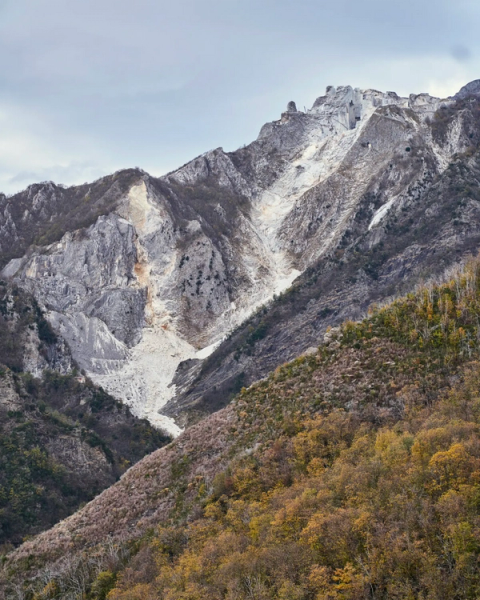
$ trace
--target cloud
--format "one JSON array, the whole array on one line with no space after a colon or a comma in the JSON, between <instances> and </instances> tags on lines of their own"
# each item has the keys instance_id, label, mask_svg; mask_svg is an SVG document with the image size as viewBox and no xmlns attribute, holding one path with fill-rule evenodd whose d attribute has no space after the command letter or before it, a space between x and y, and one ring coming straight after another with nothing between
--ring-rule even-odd
<instances>
[{"instance_id":1,"label":"cloud","mask_svg":"<svg viewBox=\"0 0 480 600\"><path fill-rule=\"evenodd\" d=\"M12 188L25 187L34 182L49 181L54 181L59 184L66 182L78 184L91 181L98 178L99 176L109 174L108 170L103 169L100 165L86 161L74 162L64 165L53 165L36 170L26 171L21 171L9 179L8 182Z\"/></svg>"},{"instance_id":2,"label":"cloud","mask_svg":"<svg viewBox=\"0 0 480 600\"><path fill-rule=\"evenodd\" d=\"M461 44L457 44L452 47L451 52L452 57L458 61L463 62L468 60L472 57L472 53L469 48Z\"/></svg>"},{"instance_id":3,"label":"cloud","mask_svg":"<svg viewBox=\"0 0 480 600\"><path fill-rule=\"evenodd\" d=\"M138 165L158 173L172 168L217 145L231 150L255 138L263 122L277 118L289 99L295 99L300 106L310 105L329 83L398 90L402 94L438 89L443 81L464 83L479 76L477 23L480 17L480 6L473 2L438 0L433 11L431 0L406 0L399 6L378 0L322 2L315 0L182 0L136 0L0 0L0 109L8 107L8 123L0 120L0 190L23 184L26 175L49 173L70 183L83 172L94 177L114 167Z\"/></svg>"}]
</instances>

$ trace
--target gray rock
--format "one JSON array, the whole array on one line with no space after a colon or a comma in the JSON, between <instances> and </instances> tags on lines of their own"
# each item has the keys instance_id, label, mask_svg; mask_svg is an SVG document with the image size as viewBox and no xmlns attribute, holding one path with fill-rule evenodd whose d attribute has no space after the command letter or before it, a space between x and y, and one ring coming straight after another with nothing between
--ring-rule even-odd
<instances>
[{"instance_id":1,"label":"gray rock","mask_svg":"<svg viewBox=\"0 0 480 600\"><path fill-rule=\"evenodd\" d=\"M473 81L462 87L458 93L453 96L454 99L463 99L471 95L476 96L480 96L480 79L478 79Z\"/></svg>"},{"instance_id":2,"label":"gray rock","mask_svg":"<svg viewBox=\"0 0 480 600\"><path fill-rule=\"evenodd\" d=\"M139 170L120 172L91 185L64 190L51 183L32 186L14 201L0 196L0 210L4 216L0 237L1 249L18 244L19 252L2 272L33 293L70 347L74 359L100 384L133 407L134 412L158 424L164 419L157 412L168 401L167 413L173 417L197 405L208 412L230 397L237 381L249 383L286 360L316 346L327 325L362 315L371 300L409 289L420 275L442 270L476 247L477 200L466 201L461 217L462 235L456 234L452 210L447 214L448 169L472 143L473 118L469 110L455 111L455 99L441 100L422 93L403 98L394 93L332 86L305 112L298 112L291 102L280 120L265 124L255 142L230 154L217 147L162 178L154 178ZM439 131L434 116L441 105L450 106L449 119ZM81 207L94 205L96 217L79 228ZM59 223L60 236L51 244L50 223ZM275 302L272 297L286 291L298 276L294 290ZM67 197L72 208L67 217L60 217ZM36 240L37 245L21 245L20 239ZM474 94L477 81L462 89ZM465 173L475 170L465 157ZM250 328L260 328L251 343ZM38 222L35 239L28 231ZM436 228L435 239L427 237Z\"/></svg>"}]
</instances>

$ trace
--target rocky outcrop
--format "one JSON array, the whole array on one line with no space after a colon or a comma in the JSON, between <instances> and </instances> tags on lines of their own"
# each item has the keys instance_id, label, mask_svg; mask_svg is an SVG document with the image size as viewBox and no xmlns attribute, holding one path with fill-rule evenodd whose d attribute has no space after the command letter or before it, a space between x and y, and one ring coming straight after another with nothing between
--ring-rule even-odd
<instances>
[{"instance_id":1,"label":"rocky outcrop","mask_svg":"<svg viewBox=\"0 0 480 600\"><path fill-rule=\"evenodd\" d=\"M480 96L480 79L473 81L462 87L458 93L453 97L456 100L462 100L471 96Z\"/></svg>"},{"instance_id":2,"label":"rocky outcrop","mask_svg":"<svg viewBox=\"0 0 480 600\"><path fill-rule=\"evenodd\" d=\"M476 89L473 81L456 97L442 100L423 93L403 98L394 93L330 86L306 113L290 103L280 119L264 126L255 142L234 152L210 151L164 177L154 178L139 170L120 172L87 187L62 189L47 183L0 203L5 219L5 232L0 234L0 244L16 245L20 250L2 273L33 293L48 312L49 322L68 344L75 361L92 379L130 406L135 414L178 434L179 428L160 411L187 424L194 414L204 414L225 403L235 390L316 343L327 324L348 317L359 317L372 299L382 299L447 266L476 247L476 197L468 199L469 232L461 231L447 210L451 170L461 159L473 181L476 177L474 155L458 157L476 147L480 133L474 107L463 99ZM35 237L26 235L29 212L39 219ZM255 311L289 288L297 278L294 289L252 317ZM79 228L82 206L96 206L96 218L91 210ZM426 239L437 226L441 232L426 248ZM443 262L431 262L432 252L441 253ZM69 211L63 204L70 198Z\"/></svg>"}]
</instances>

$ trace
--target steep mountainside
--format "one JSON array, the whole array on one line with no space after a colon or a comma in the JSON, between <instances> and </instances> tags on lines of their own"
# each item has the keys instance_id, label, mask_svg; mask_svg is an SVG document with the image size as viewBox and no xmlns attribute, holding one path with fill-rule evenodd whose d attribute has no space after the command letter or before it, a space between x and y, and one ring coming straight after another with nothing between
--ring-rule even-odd
<instances>
[{"instance_id":1,"label":"steep mountainside","mask_svg":"<svg viewBox=\"0 0 480 600\"><path fill-rule=\"evenodd\" d=\"M478 85L474 81L453 98L442 100L423 94L402 98L392 92L329 87L307 112L299 112L291 102L279 121L264 125L256 142L229 154L216 148L166 176L156 179L138 170L120 172L87 186L64 190L51 184L33 186L23 193L3 200L5 223L0 235L4 259L11 258L10 248L19 247L18 255L5 266L3 273L36 297L57 334L66 341L78 366L111 394L127 403L135 414L178 433L181 426L226 404L233 393L314 344L328 324L359 317L371 303L410 289L419 281L444 271L479 245L478 146L480 139Z\"/></svg>"},{"instance_id":2,"label":"steep mountainside","mask_svg":"<svg viewBox=\"0 0 480 600\"><path fill-rule=\"evenodd\" d=\"M26 536L38 533L53 525L110 485L133 463L170 441L166 435L132 415L128 408L79 374L72 363L68 348L53 332L34 299L22 291L0 283L0 547L7 550L12 543L18 545Z\"/></svg>"},{"instance_id":3,"label":"steep mountainside","mask_svg":"<svg viewBox=\"0 0 480 600\"><path fill-rule=\"evenodd\" d=\"M281 236L287 223L299 225L290 234L290 246L302 244L307 253L295 254L294 264L305 270L288 290L245 322L205 361L185 363L176 375L177 395L163 410L178 419L182 412L187 422L224 405L239 388L263 377L278 365L292 358L316 343L327 327L348 318L360 319L372 302L380 302L413 289L415 285L443 273L468 253L478 251L480 240L480 157L478 151L480 137L479 102L471 98L430 113L389 107L377 109L335 172L303 195L282 225ZM330 244L312 257L306 245ZM325 222L325 206L333 212Z\"/></svg>"},{"instance_id":4,"label":"steep mountainside","mask_svg":"<svg viewBox=\"0 0 480 600\"><path fill-rule=\"evenodd\" d=\"M324 345L279 368L266 379L241 392L230 405L188 429L167 447L155 452L130 469L121 480L73 516L25 544L4 559L1 582L7 598L81 598L117 600L286 598L300 600L390 598L475 599L479 592L478 562L480 554L479 509L480 422L478 386L479 378L480 261L473 261L454 277L437 287L426 287L382 309L375 309L368 319L326 332Z\"/></svg>"}]
</instances>

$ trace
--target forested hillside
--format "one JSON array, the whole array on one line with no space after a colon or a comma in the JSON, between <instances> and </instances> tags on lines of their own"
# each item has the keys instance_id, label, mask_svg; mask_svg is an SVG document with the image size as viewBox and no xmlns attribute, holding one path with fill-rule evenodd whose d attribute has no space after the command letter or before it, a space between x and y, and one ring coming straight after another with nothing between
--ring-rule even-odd
<instances>
[{"instance_id":1,"label":"forested hillside","mask_svg":"<svg viewBox=\"0 0 480 600\"><path fill-rule=\"evenodd\" d=\"M480 592L478 561L480 554L480 371L478 338L480 334L480 261L471 261L462 272L436 287L425 287L383 308L373 308L369 317L359 323L347 322L338 330L331 330L319 349L281 367L264 380L241 392L230 406L207 419L129 471L120 482L65 523L27 543L5 559L3 574L5 587L17 581L36 590L34 598L107 598L111 600L180 599L255 599L477 598ZM213 434L222 419L227 431L217 434L222 455L219 459L211 438L198 439L200 432ZM154 511L162 504L163 517Z\"/></svg>"},{"instance_id":2,"label":"forested hillside","mask_svg":"<svg viewBox=\"0 0 480 600\"><path fill-rule=\"evenodd\" d=\"M178 525L163 523L142 550L142 559L136 558L119 576L117 586L108 597L113 600L156 598L288 598L477 598L480 591L480 510L480 363L468 360L477 355L479 328L478 266L471 265L461 277L436 289L425 289L376 312L362 324L345 323L337 340L321 350L318 357L304 357L278 370L273 377L241 395L236 405L254 443L263 445L248 455L234 461L214 480L213 489L204 501L202 517Z\"/></svg>"}]
</instances>

